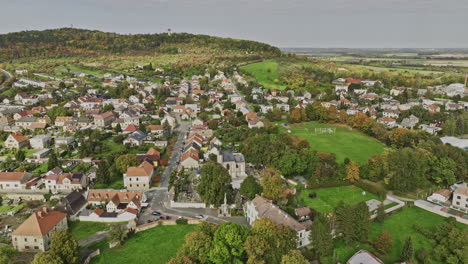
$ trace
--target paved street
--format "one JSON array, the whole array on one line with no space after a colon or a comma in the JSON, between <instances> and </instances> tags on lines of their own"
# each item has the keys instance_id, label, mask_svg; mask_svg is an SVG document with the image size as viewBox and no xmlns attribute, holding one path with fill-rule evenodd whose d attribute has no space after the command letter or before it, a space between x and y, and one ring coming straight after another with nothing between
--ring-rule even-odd
<instances>
[{"instance_id":1,"label":"paved street","mask_svg":"<svg viewBox=\"0 0 468 264\"><path fill-rule=\"evenodd\" d=\"M184 139L190 127L190 122L186 121L181 121L175 131L175 132L179 135L170 158L168 162L168 165L163 173L161 177L160 187L168 188L170 176L172 172L172 171L176 170L181 156L184 145Z\"/></svg>"},{"instance_id":2,"label":"paved street","mask_svg":"<svg viewBox=\"0 0 468 264\"><path fill-rule=\"evenodd\" d=\"M138 222L141 224L147 223L149 220L153 221L160 217L151 215L152 211L157 211L166 216L170 216L172 220L181 216L187 218L195 218L199 215L204 215L206 221L218 224L227 221L235 222L237 223L247 225L246 220L242 217L223 218L223 219L217 217L217 210L213 209L197 209L175 208L171 208L169 203L168 192L169 179L172 171L176 170L181 157L182 152L186 135L189 130L191 123L187 121L181 121L175 131L179 136L172 153L167 167L161 177L160 187L154 188L146 193L149 203L149 207L143 210L140 215Z\"/></svg>"},{"instance_id":3,"label":"paved street","mask_svg":"<svg viewBox=\"0 0 468 264\"><path fill-rule=\"evenodd\" d=\"M7 70L0 69L0 73L4 75L5 75L6 79L5 81L9 80L9 79L13 78L12 74L6 71ZM0 89L3 89L4 88L2 84L0 84Z\"/></svg>"}]
</instances>

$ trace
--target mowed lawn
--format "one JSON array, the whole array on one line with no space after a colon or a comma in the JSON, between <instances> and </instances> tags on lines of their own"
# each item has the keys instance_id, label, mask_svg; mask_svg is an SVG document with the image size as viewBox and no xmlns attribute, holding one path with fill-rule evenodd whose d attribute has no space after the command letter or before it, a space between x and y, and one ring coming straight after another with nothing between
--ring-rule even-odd
<instances>
[{"instance_id":1,"label":"mowed lawn","mask_svg":"<svg viewBox=\"0 0 468 264\"><path fill-rule=\"evenodd\" d=\"M323 188L319 189L307 190L302 190L298 198L304 201L307 206L316 210L322 213L327 213L332 212L341 199L344 202L349 205L353 205L363 201L367 201L372 199L381 200L375 195L366 191L366 195L362 195L363 191L361 188L354 186L342 186L340 187ZM309 193L316 193L316 199L309 198Z\"/></svg>"},{"instance_id":2,"label":"mowed lawn","mask_svg":"<svg viewBox=\"0 0 468 264\"><path fill-rule=\"evenodd\" d=\"M279 79L278 68L278 63L273 60L269 60L261 62L246 65L239 67L242 69L253 75L261 85L268 89L278 89L282 90L286 88L286 85L275 83L275 79Z\"/></svg>"},{"instance_id":3,"label":"mowed lawn","mask_svg":"<svg viewBox=\"0 0 468 264\"><path fill-rule=\"evenodd\" d=\"M377 140L358 131L354 131L347 127L338 126L323 124L316 122L307 122L299 124L294 124L290 125L291 133L307 140L310 144L311 148L320 152L331 153L335 153L338 162L343 162L345 158L349 158L349 159L362 164L366 163L369 157L380 154L384 151L384 145ZM316 133L314 128L336 128L336 133Z\"/></svg>"},{"instance_id":4,"label":"mowed lawn","mask_svg":"<svg viewBox=\"0 0 468 264\"><path fill-rule=\"evenodd\" d=\"M160 226L140 232L128 239L123 246L110 249L103 250L99 256L93 258L92 264L119 264L142 263L163 264L167 262L173 257L175 256L178 250L184 242L186 233L194 231L196 225L174 225L172 226Z\"/></svg>"},{"instance_id":5,"label":"mowed lawn","mask_svg":"<svg viewBox=\"0 0 468 264\"><path fill-rule=\"evenodd\" d=\"M375 222L371 224L370 237L370 241L375 241L378 236L385 230L390 231L393 241L392 250L387 255L376 255L386 263L397 263L406 237L411 236L415 253L420 249L423 248L430 250L434 247L434 241L432 241L416 231L412 226L416 223L430 230L435 230L436 226L446 220L446 218L417 207L412 207L410 208L405 208L401 211L394 214L386 218L385 222L382 224ZM378 253L368 244L353 243L347 244L340 240L335 243L335 253L341 263L345 263L354 253L361 249L365 249L375 254ZM457 227L466 230L468 226L457 222ZM333 263L329 258L322 258L322 263ZM432 264L443 264L434 260L433 259Z\"/></svg>"},{"instance_id":6,"label":"mowed lawn","mask_svg":"<svg viewBox=\"0 0 468 264\"><path fill-rule=\"evenodd\" d=\"M76 221L72 221L74 222L69 222L69 230L68 230L70 233L76 240L80 240L88 237L96 233L101 231L105 231L109 230L111 225L116 224L123 224L121 223L108 223L92 222Z\"/></svg>"}]
</instances>

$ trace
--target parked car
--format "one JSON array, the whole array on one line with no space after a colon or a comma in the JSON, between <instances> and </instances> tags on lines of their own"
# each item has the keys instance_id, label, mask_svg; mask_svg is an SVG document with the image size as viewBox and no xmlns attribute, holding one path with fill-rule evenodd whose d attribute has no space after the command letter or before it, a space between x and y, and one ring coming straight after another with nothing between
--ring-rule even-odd
<instances>
[{"instance_id":1,"label":"parked car","mask_svg":"<svg viewBox=\"0 0 468 264\"><path fill-rule=\"evenodd\" d=\"M204 219L205 217L206 216L199 214L201 215L197 215L196 218L200 219Z\"/></svg>"},{"instance_id":2,"label":"parked car","mask_svg":"<svg viewBox=\"0 0 468 264\"><path fill-rule=\"evenodd\" d=\"M157 216L161 215L161 213L157 211L153 211L152 214L153 215Z\"/></svg>"}]
</instances>

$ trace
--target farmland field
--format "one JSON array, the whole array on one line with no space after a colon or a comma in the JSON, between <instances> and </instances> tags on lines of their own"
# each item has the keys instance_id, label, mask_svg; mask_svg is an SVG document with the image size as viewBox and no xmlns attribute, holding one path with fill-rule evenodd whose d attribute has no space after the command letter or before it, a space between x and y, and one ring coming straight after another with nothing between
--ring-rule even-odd
<instances>
[{"instance_id":1,"label":"farmland field","mask_svg":"<svg viewBox=\"0 0 468 264\"><path fill-rule=\"evenodd\" d=\"M382 224L375 222L371 224L369 239L370 241L374 241L380 235L382 231L386 230L390 232L393 240L393 245L389 253L385 256L377 255L385 263L397 263L406 237L411 236L412 238L414 250L416 253L420 248L425 248L429 250L434 247L434 242L416 231L413 226L416 223L425 228L431 230L435 230L435 227L447 219L443 217L429 212L417 207L413 207L409 208L405 208L401 211L390 216ZM341 263L345 263L354 253L361 249L366 249L372 253L376 254L375 250L368 244L352 243L346 244L341 240L335 241L335 254ZM468 226L457 222L457 227L466 230ZM322 258L322 263L334 263L328 258ZM443 264L434 260L432 260L431 264Z\"/></svg>"},{"instance_id":2,"label":"farmland field","mask_svg":"<svg viewBox=\"0 0 468 264\"><path fill-rule=\"evenodd\" d=\"M91 263L96 264L112 263L113 264L146 263L162 264L168 262L171 258L175 256L178 250L184 242L186 233L194 231L196 225L174 225L170 226L160 226L144 231L138 233L129 238L122 247L118 247L103 250L101 254L93 259Z\"/></svg>"},{"instance_id":3,"label":"farmland field","mask_svg":"<svg viewBox=\"0 0 468 264\"><path fill-rule=\"evenodd\" d=\"M381 154L384 150L384 146L381 142L358 131L354 131L347 127L323 124L316 122L308 122L304 123L290 125L291 134L297 135L301 138L308 140L312 149L322 152L329 153L335 153L338 162L343 162L346 157L361 164L367 162L368 158L374 155ZM315 133L315 128L336 128L336 133Z\"/></svg>"},{"instance_id":4,"label":"farmland field","mask_svg":"<svg viewBox=\"0 0 468 264\"><path fill-rule=\"evenodd\" d=\"M282 90L287 87L274 81L279 79L278 66L278 62L271 60L268 61L265 61L257 63L250 64L242 66L241 68L254 76L260 84L264 86L264 88L271 89L278 89Z\"/></svg>"},{"instance_id":5,"label":"farmland field","mask_svg":"<svg viewBox=\"0 0 468 264\"><path fill-rule=\"evenodd\" d=\"M325 188L309 190L304 190L300 193L299 198L303 200L307 206L322 213L328 213L332 211L341 200L347 204L352 205L356 204L363 201L367 201L373 199L380 200L377 196L371 193L366 192L366 194L362 195L363 191L362 189L354 186L344 186L340 187ZM315 199L309 198L309 193L316 193L317 195Z\"/></svg>"}]
</instances>

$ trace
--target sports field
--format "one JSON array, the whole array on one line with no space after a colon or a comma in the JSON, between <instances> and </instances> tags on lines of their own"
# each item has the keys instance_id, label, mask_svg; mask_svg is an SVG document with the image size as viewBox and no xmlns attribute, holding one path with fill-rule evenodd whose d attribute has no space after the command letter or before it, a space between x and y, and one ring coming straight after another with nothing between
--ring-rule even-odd
<instances>
[{"instance_id":1,"label":"sports field","mask_svg":"<svg viewBox=\"0 0 468 264\"><path fill-rule=\"evenodd\" d=\"M279 76L278 71L278 62L272 60L265 61L241 66L241 70L242 69L248 72L254 76L260 84L264 86L264 88L269 89L278 89L282 90L286 88L286 86L278 83Z\"/></svg>"},{"instance_id":2,"label":"sports field","mask_svg":"<svg viewBox=\"0 0 468 264\"><path fill-rule=\"evenodd\" d=\"M345 158L349 158L349 159L362 164L366 163L369 157L382 153L384 149L384 145L377 140L360 132L351 129L347 127L338 126L323 124L316 122L305 122L307 123L295 124L290 125L291 134L297 135L301 138L308 140L312 149L322 152L329 153L335 153L338 162L343 162ZM333 128L335 132L331 133L322 133L314 131L317 128Z\"/></svg>"},{"instance_id":3,"label":"sports field","mask_svg":"<svg viewBox=\"0 0 468 264\"><path fill-rule=\"evenodd\" d=\"M341 200L349 205L353 205L363 201L367 201L373 199L380 200L376 195L366 192L364 196L361 188L353 186L343 186L341 187L337 187L325 188L310 190L302 190L298 198L303 200L307 206L314 209L319 212L324 213L328 213L334 210L334 209L339 202ZM316 198L309 198L309 193L316 193Z\"/></svg>"}]
</instances>

